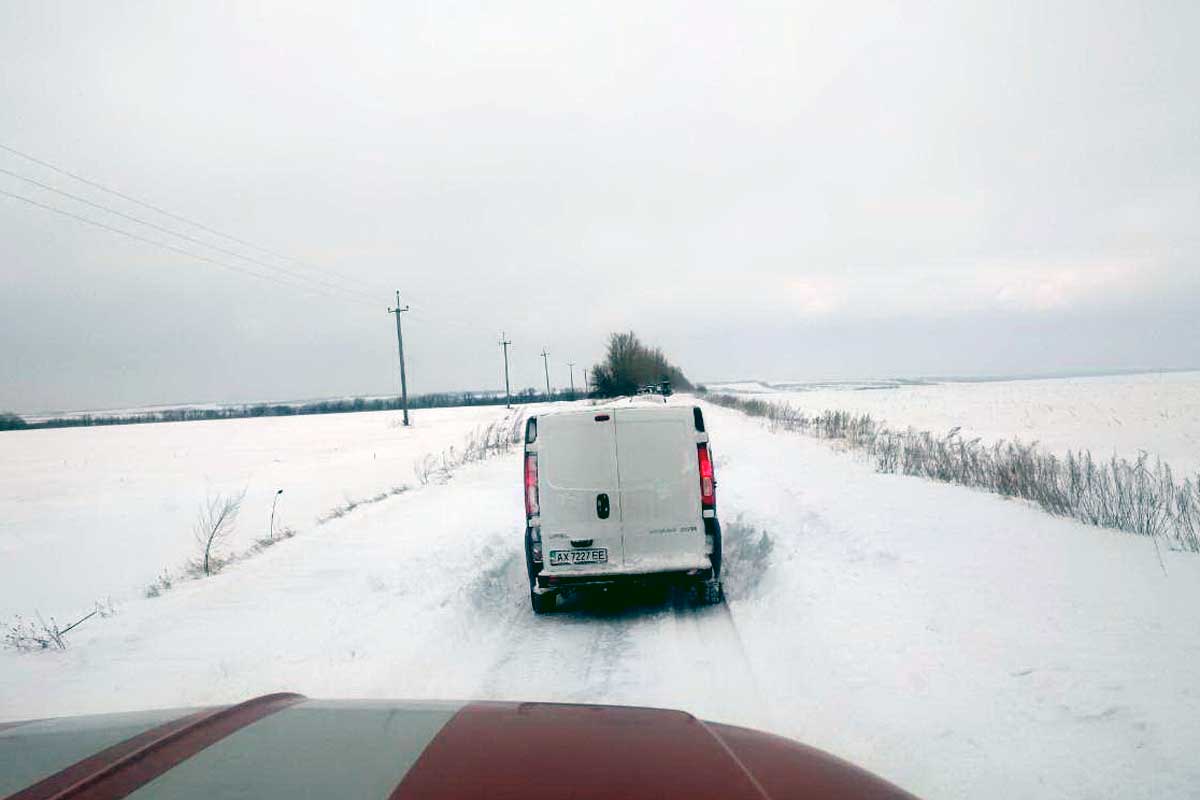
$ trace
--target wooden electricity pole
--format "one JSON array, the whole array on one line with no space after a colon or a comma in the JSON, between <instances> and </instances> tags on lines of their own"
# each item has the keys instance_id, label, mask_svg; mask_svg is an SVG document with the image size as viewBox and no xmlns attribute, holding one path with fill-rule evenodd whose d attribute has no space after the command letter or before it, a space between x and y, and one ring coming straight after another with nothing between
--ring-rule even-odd
<instances>
[{"instance_id":1,"label":"wooden electricity pole","mask_svg":"<svg viewBox=\"0 0 1200 800\"><path fill-rule=\"evenodd\" d=\"M407 400L406 376L401 321L401 313L409 310L409 305L401 306L399 289L396 293L396 307L388 309L388 313L395 315L401 382L403 417L403 426L409 426L409 418Z\"/></svg>"},{"instance_id":2,"label":"wooden electricity pole","mask_svg":"<svg viewBox=\"0 0 1200 800\"><path fill-rule=\"evenodd\" d=\"M508 355L508 348L511 344L511 341L507 340L505 333L503 332L499 343L503 350L504 360L505 382L506 408L511 408L510 389Z\"/></svg>"}]
</instances>

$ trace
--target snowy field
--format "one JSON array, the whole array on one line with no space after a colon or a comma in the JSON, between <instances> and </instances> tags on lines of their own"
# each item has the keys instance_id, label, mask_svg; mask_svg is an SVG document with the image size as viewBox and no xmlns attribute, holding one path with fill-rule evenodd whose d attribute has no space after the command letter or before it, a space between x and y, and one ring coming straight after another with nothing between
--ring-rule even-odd
<instances>
[{"instance_id":1,"label":"snowy field","mask_svg":"<svg viewBox=\"0 0 1200 800\"><path fill-rule=\"evenodd\" d=\"M1200 557L1164 551L1165 574L1148 540L1096 529L985 493L872 471L867 464L806 436L769 432L759 421L710 405L705 412L717 456L718 500L726 538L727 605L696 610L673 598L647 596L576 604L549 617L535 617L529 609L521 546L522 492L518 451L461 469L445 482L420 486L316 527L312 520L332 505L414 480L411 463L425 452L459 443L467 431L504 413L499 408L422 411L406 432L390 413L192 423L3 434L1 618L73 591L80 600L126 591L114 617L92 620L70 635L67 651L0 652L0 719L235 701L257 693L290 688L317 697L457 697L628 703L683 708L703 717L773 730L840 754L927 798L1194 798L1200 779L1195 743L1200 740ZM286 520L302 533L211 578L182 583L158 599L130 591L187 554L194 506L210 489L249 486L243 526L264 525L271 491L285 486Z\"/></svg>"},{"instance_id":2,"label":"snowy field","mask_svg":"<svg viewBox=\"0 0 1200 800\"><path fill-rule=\"evenodd\" d=\"M1200 371L1075 378L974 382L949 382L921 385L882 381L840 384L759 383L747 382L709 384L710 390L789 403L815 414L827 409L867 413L893 427L943 432L960 425L964 435L989 441L1018 438L1025 442L1036 441L1052 452L1089 448L1096 457L1107 458L1115 453L1134 460L1141 449L1166 461L1177 471L1193 475L1200 471Z\"/></svg>"},{"instance_id":3,"label":"snowy field","mask_svg":"<svg viewBox=\"0 0 1200 800\"><path fill-rule=\"evenodd\" d=\"M275 527L307 531L330 509L389 490L393 486L417 483L412 463L425 454L460 445L469 430L505 416L504 407L421 410L413 415L420 425L403 429L400 412L376 412L5 432L0 439L0 620L14 613L51 613L61 621L87 611L95 600L123 601L140 593L165 567L174 570L196 552L192 529L200 506L212 495L246 493L231 547L242 550L268 531L272 501L281 488Z\"/></svg>"}]
</instances>

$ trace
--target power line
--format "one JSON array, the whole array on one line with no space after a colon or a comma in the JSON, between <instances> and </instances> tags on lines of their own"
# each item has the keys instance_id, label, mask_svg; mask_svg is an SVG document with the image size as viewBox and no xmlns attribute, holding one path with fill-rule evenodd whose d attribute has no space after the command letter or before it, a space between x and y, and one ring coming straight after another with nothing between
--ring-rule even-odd
<instances>
[{"instance_id":1,"label":"power line","mask_svg":"<svg viewBox=\"0 0 1200 800\"><path fill-rule=\"evenodd\" d=\"M307 276L290 271L278 266L210 243L188 235L92 201L85 198L0 167L0 172L91 207L169 235L266 268L296 279L321 285L333 291L347 294L365 302L376 302L371 298L363 293L321 280L317 281Z\"/></svg>"},{"instance_id":2,"label":"power line","mask_svg":"<svg viewBox=\"0 0 1200 800\"><path fill-rule=\"evenodd\" d=\"M306 293L318 293L314 286L292 283L275 276L248 269L143 236L1 188L0 196L5 196L27 204L128 238L164 250L208 263L229 271L288 286ZM389 308L387 312L396 314L398 347L401 370L402 401L405 407L405 426L407 423L406 381L402 334L399 314L410 310L409 306L400 306L399 291L396 292L396 308ZM504 357L506 402L511 408L511 388L509 374L508 348L512 343L503 332L500 341ZM547 396L551 395L548 368L548 353L544 348L542 352L546 373ZM150 226L172 235L180 234L150 224ZM107 211L111 210L81 199L81 201ZM149 224L117 212L113 212L143 224ZM572 368L572 385L573 381L573 363L569 363ZM8 172L0 168L0 172Z\"/></svg>"},{"instance_id":3,"label":"power line","mask_svg":"<svg viewBox=\"0 0 1200 800\"><path fill-rule=\"evenodd\" d=\"M273 275L229 264L223 261L131 232L19 194L0 189L1 194L37 207L140 242L217 266L227 270L275 282L316 295L330 295L326 289L338 292L341 299L357 302L376 302L364 293L324 282L317 284L305 275L294 273L271 264L231 251L84 198L0 167L0 173L6 174L97 209L164 233L272 270L281 274ZM419 306L411 308L418 320L433 324L447 324L468 332L486 330L482 325L463 322L431 311L424 307Z\"/></svg>"},{"instance_id":4,"label":"power line","mask_svg":"<svg viewBox=\"0 0 1200 800\"><path fill-rule=\"evenodd\" d=\"M364 291L327 281L331 277L350 282L359 280L337 271L300 260L206 225L196 220L120 191L104 184L0 142L0 149L11 154L128 202L213 235L312 272L316 277L298 273L133 216L0 167L1 172L101 210L215 251L280 273L296 280L318 284L334 292L349 293L364 301L374 303ZM433 317L432 322L451 325L465 331L476 332L489 331L490 327L462 321L431 311L421 303L419 296L413 310L418 319ZM51 207L59 213L111 230L108 226ZM124 235L178 252L173 248L120 231ZM218 264L217 259L203 258L206 262ZM256 275L253 270L234 270ZM9 195L31 202L18 195ZM227 265L220 264L225 268L235 269Z\"/></svg>"},{"instance_id":5,"label":"power line","mask_svg":"<svg viewBox=\"0 0 1200 800\"><path fill-rule=\"evenodd\" d=\"M314 273L316 277L293 271L126 213L6 169L0 168L0 172L88 206L160 232L164 234L270 270L278 275L266 274L159 241L2 189L0 193L34 206L143 243L214 265L226 270L278 283L311 294L338 293L342 299L373 302L365 291L328 281L331 276L348 282L357 280L337 271L300 260L206 225L196 220L128 194L0 142L0 149L66 177L140 207L193 227L204 232ZM453 326L471 332L489 330L485 326L449 317L439 312L432 312L419 303L412 310L416 319ZM508 383L507 345L512 343L501 338L505 347L506 387Z\"/></svg>"},{"instance_id":6,"label":"power line","mask_svg":"<svg viewBox=\"0 0 1200 800\"><path fill-rule=\"evenodd\" d=\"M139 235L32 199L0 188L0 194L26 203L132 239L182 255L209 263L227 270L282 284L307 292L315 292L312 286L292 284L278 277L231 265L213 258L144 237Z\"/></svg>"},{"instance_id":7,"label":"power line","mask_svg":"<svg viewBox=\"0 0 1200 800\"><path fill-rule=\"evenodd\" d=\"M95 181L4 144L0 142L0 149L92 187L139 206L192 226L211 234L274 257L320 273L337 273L332 270L314 265L277 252L208 226L195 220L134 197ZM344 280L349 276L340 275Z\"/></svg>"},{"instance_id":8,"label":"power line","mask_svg":"<svg viewBox=\"0 0 1200 800\"><path fill-rule=\"evenodd\" d=\"M491 331L482 324L465 322L445 315L439 312L431 312L427 306L417 304L412 306L412 312L415 319L433 324L440 324L452 326L471 333Z\"/></svg>"}]
</instances>

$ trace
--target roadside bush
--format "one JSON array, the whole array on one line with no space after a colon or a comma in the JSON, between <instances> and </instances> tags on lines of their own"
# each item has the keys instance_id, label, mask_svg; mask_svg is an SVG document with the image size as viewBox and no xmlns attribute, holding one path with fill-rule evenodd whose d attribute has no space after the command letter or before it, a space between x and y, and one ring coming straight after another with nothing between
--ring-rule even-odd
<instances>
[{"instance_id":1,"label":"roadside bush","mask_svg":"<svg viewBox=\"0 0 1200 800\"><path fill-rule=\"evenodd\" d=\"M1085 523L1166 540L1173 548L1200 553L1200 475L1178 482L1169 466L1143 452L1133 461L1115 456L1107 461L1096 461L1088 450L1070 452L1061 457L1041 450L1036 444L1002 440L986 446L979 439L963 440L957 427L942 435L912 429L897 431L886 428L868 415L856 415L843 411L825 411L813 417L790 405L716 394L706 397L712 403L765 419L770 429L794 431L838 441L868 454L878 472L910 475L992 491L1003 496L1029 500L1052 514L1074 518Z\"/></svg>"},{"instance_id":2,"label":"roadside bush","mask_svg":"<svg viewBox=\"0 0 1200 800\"><path fill-rule=\"evenodd\" d=\"M102 618L107 618L116 612L111 600L95 602L93 610L74 622L61 628L53 617L47 622L40 613L35 613L36 621L26 619L18 614L6 626L2 639L4 646L18 651L65 650L67 646L64 635L88 620L98 615Z\"/></svg>"},{"instance_id":3,"label":"roadside bush","mask_svg":"<svg viewBox=\"0 0 1200 800\"><path fill-rule=\"evenodd\" d=\"M152 598L160 596L173 588L174 581L169 571L165 567L160 574L146 589L144 593L147 598Z\"/></svg>"},{"instance_id":4,"label":"roadside bush","mask_svg":"<svg viewBox=\"0 0 1200 800\"><path fill-rule=\"evenodd\" d=\"M64 633L52 617L48 623L37 613L35 621L26 619L18 615L9 624L4 636L4 642L7 647L20 651L52 649L66 650L66 645L62 637Z\"/></svg>"}]
</instances>

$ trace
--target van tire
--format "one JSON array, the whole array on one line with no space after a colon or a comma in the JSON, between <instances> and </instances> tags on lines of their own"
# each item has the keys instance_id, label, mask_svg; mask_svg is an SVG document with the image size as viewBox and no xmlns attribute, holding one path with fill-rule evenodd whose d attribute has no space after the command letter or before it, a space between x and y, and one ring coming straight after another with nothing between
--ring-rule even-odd
<instances>
[{"instance_id":1,"label":"van tire","mask_svg":"<svg viewBox=\"0 0 1200 800\"><path fill-rule=\"evenodd\" d=\"M724 601L723 585L718 579L712 579L701 582L695 587L695 598L698 605L714 605L719 604Z\"/></svg>"},{"instance_id":2,"label":"van tire","mask_svg":"<svg viewBox=\"0 0 1200 800\"><path fill-rule=\"evenodd\" d=\"M531 529L527 526L525 532L524 540L525 550L525 556L527 571L527 575L532 587L537 575L542 569L542 562L534 562L533 557L533 545L531 535Z\"/></svg>"},{"instance_id":3,"label":"van tire","mask_svg":"<svg viewBox=\"0 0 1200 800\"><path fill-rule=\"evenodd\" d=\"M549 613L555 610L557 601L557 592L548 592L540 594L532 590L530 594L532 608L535 614L544 614Z\"/></svg>"},{"instance_id":4,"label":"van tire","mask_svg":"<svg viewBox=\"0 0 1200 800\"><path fill-rule=\"evenodd\" d=\"M704 518L705 529L706 535L711 536L713 540L713 551L710 555L710 561L712 566L714 579L719 579L721 575L721 570L723 558L723 548L721 528L718 520L714 517Z\"/></svg>"}]
</instances>

